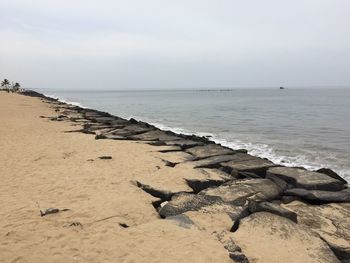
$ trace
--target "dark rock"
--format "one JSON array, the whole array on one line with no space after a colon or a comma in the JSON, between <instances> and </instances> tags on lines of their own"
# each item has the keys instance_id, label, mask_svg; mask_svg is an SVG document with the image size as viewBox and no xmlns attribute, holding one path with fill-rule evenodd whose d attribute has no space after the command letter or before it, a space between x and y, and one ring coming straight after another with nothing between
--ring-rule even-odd
<instances>
[{"instance_id":1,"label":"dark rock","mask_svg":"<svg viewBox=\"0 0 350 263\"><path fill-rule=\"evenodd\" d=\"M165 141L165 145L174 146L180 146L183 150L188 148L197 146L205 144L202 142L190 140L182 139L181 140L167 141Z\"/></svg>"},{"instance_id":2,"label":"dark rock","mask_svg":"<svg viewBox=\"0 0 350 263\"><path fill-rule=\"evenodd\" d=\"M45 210L44 211L40 210L40 214L42 217L47 215L56 213L64 211L68 211L71 209L63 209L53 208L49 208Z\"/></svg>"},{"instance_id":3,"label":"dark rock","mask_svg":"<svg viewBox=\"0 0 350 263\"><path fill-rule=\"evenodd\" d=\"M269 201L277 198L281 195L282 191L275 183L268 179L243 179L241 180L236 180L227 182L216 188L209 188L199 192L199 195L206 195L220 197L224 201L236 205L244 205L247 201L251 200L256 201Z\"/></svg>"},{"instance_id":4,"label":"dark rock","mask_svg":"<svg viewBox=\"0 0 350 263\"><path fill-rule=\"evenodd\" d=\"M112 159L112 156L100 156L99 159L104 160L108 160Z\"/></svg>"},{"instance_id":5,"label":"dark rock","mask_svg":"<svg viewBox=\"0 0 350 263\"><path fill-rule=\"evenodd\" d=\"M253 179L262 178L261 176L255 173L249 172L237 172L238 178L249 178ZM231 171L231 175L233 172L233 171ZM237 170L233 170L235 171Z\"/></svg>"},{"instance_id":6,"label":"dark rock","mask_svg":"<svg viewBox=\"0 0 350 263\"><path fill-rule=\"evenodd\" d=\"M233 158L234 160L234 155L223 155L219 156L214 156L203 159L197 161L193 161L192 163L195 169L196 168L217 168L221 167L220 164L220 163L232 160Z\"/></svg>"},{"instance_id":7,"label":"dark rock","mask_svg":"<svg viewBox=\"0 0 350 263\"><path fill-rule=\"evenodd\" d=\"M153 130L140 134L131 136L129 139L135 140L150 141L172 141L181 140L181 138L168 133L164 131L158 130Z\"/></svg>"},{"instance_id":8,"label":"dark rock","mask_svg":"<svg viewBox=\"0 0 350 263\"><path fill-rule=\"evenodd\" d=\"M172 167L172 168L176 166L178 163L167 161L169 160L162 160L165 164L165 166Z\"/></svg>"},{"instance_id":9,"label":"dark rock","mask_svg":"<svg viewBox=\"0 0 350 263\"><path fill-rule=\"evenodd\" d=\"M249 263L249 261L247 257L241 252L231 252L230 254L229 252L229 256L234 262L241 263Z\"/></svg>"},{"instance_id":10,"label":"dark rock","mask_svg":"<svg viewBox=\"0 0 350 263\"><path fill-rule=\"evenodd\" d=\"M192 154L195 158L196 159L201 159L213 156L224 155L235 154L235 151L232 150L228 148L215 144L207 144L209 145L198 146L187 149L186 152Z\"/></svg>"},{"instance_id":11,"label":"dark rock","mask_svg":"<svg viewBox=\"0 0 350 263\"><path fill-rule=\"evenodd\" d=\"M252 156L248 154L242 153L238 153L236 154L235 154L233 159L227 162L220 163L222 164L220 165L229 170L236 170L240 172L242 172L265 173L266 169L277 165L268 160L257 157Z\"/></svg>"},{"instance_id":12,"label":"dark rock","mask_svg":"<svg viewBox=\"0 0 350 263\"><path fill-rule=\"evenodd\" d=\"M188 194L190 193L177 193L172 196L171 201L159 209L159 213L161 217L165 218L170 216L174 216L189 211L196 211L200 209L205 206L208 206L213 204L222 202L220 198L211 196Z\"/></svg>"},{"instance_id":13,"label":"dark rock","mask_svg":"<svg viewBox=\"0 0 350 263\"><path fill-rule=\"evenodd\" d=\"M250 201L248 206L250 213L263 212L267 212L272 213L276 215L284 217L289 219L296 223L297 223L297 214L276 204L268 202L258 202Z\"/></svg>"},{"instance_id":14,"label":"dark rock","mask_svg":"<svg viewBox=\"0 0 350 263\"><path fill-rule=\"evenodd\" d=\"M310 190L338 191L344 188L344 182L333 178L327 175L321 173L308 171L303 169L298 168L282 167L274 167L268 169L266 177L269 178L269 176L275 176L285 181L290 185L296 188L304 188Z\"/></svg>"},{"instance_id":15,"label":"dark rock","mask_svg":"<svg viewBox=\"0 0 350 263\"><path fill-rule=\"evenodd\" d=\"M181 147L177 146L171 146L166 149L164 150L160 150L158 151L162 153L175 152L182 151Z\"/></svg>"},{"instance_id":16,"label":"dark rock","mask_svg":"<svg viewBox=\"0 0 350 263\"><path fill-rule=\"evenodd\" d=\"M333 178L343 182L345 184L347 184L347 181L332 170L328 168L320 168L322 169L318 169L316 172L325 174Z\"/></svg>"},{"instance_id":17,"label":"dark rock","mask_svg":"<svg viewBox=\"0 0 350 263\"><path fill-rule=\"evenodd\" d=\"M150 130L151 129L143 127L136 125L128 125L130 126L125 126L125 127L121 129L117 129L112 132L108 133L111 135L115 135L127 137L146 132Z\"/></svg>"},{"instance_id":18,"label":"dark rock","mask_svg":"<svg viewBox=\"0 0 350 263\"><path fill-rule=\"evenodd\" d=\"M95 138L96 140L100 139L104 139L119 140L126 140L127 138L123 136L119 135L109 134L104 135L106 134L102 134L100 135L96 135Z\"/></svg>"},{"instance_id":19,"label":"dark rock","mask_svg":"<svg viewBox=\"0 0 350 263\"><path fill-rule=\"evenodd\" d=\"M167 144L163 141L157 141L153 142L147 143L153 146L164 146Z\"/></svg>"},{"instance_id":20,"label":"dark rock","mask_svg":"<svg viewBox=\"0 0 350 263\"><path fill-rule=\"evenodd\" d=\"M171 199L171 197L175 194L169 191L158 189L146 184L144 184L138 181L137 181L135 182L137 186L149 194L155 197L159 198L163 201L167 201Z\"/></svg>"},{"instance_id":21,"label":"dark rock","mask_svg":"<svg viewBox=\"0 0 350 263\"><path fill-rule=\"evenodd\" d=\"M123 223L119 223L120 226L124 228L128 228L129 226L127 224Z\"/></svg>"},{"instance_id":22,"label":"dark rock","mask_svg":"<svg viewBox=\"0 0 350 263\"><path fill-rule=\"evenodd\" d=\"M308 190L300 188L292 188L294 189L289 189L284 192L285 195L296 196L308 201L314 201L322 203L337 202L350 202L350 192L349 188L344 190L335 192L331 191L312 190Z\"/></svg>"},{"instance_id":23,"label":"dark rock","mask_svg":"<svg viewBox=\"0 0 350 263\"><path fill-rule=\"evenodd\" d=\"M222 184L229 180L224 178L220 179L216 179L205 178L201 179L185 179L188 186L192 188L195 194L207 188L220 186Z\"/></svg>"},{"instance_id":24,"label":"dark rock","mask_svg":"<svg viewBox=\"0 0 350 263\"><path fill-rule=\"evenodd\" d=\"M47 97L44 95L38 92L31 90L24 90L19 93L21 94L27 96L33 97L44 98L49 101L57 101L57 99L52 99L54 98Z\"/></svg>"},{"instance_id":25,"label":"dark rock","mask_svg":"<svg viewBox=\"0 0 350 263\"><path fill-rule=\"evenodd\" d=\"M247 155L248 151L247 149L235 149L234 151L237 153L246 153Z\"/></svg>"},{"instance_id":26,"label":"dark rock","mask_svg":"<svg viewBox=\"0 0 350 263\"><path fill-rule=\"evenodd\" d=\"M281 202L284 204L288 204L294 201L299 200L300 200L300 198L296 196L282 196L281 198Z\"/></svg>"},{"instance_id":27,"label":"dark rock","mask_svg":"<svg viewBox=\"0 0 350 263\"><path fill-rule=\"evenodd\" d=\"M44 211L40 210L40 214L42 217L50 214L58 213L60 210L56 208L49 208Z\"/></svg>"},{"instance_id":28,"label":"dark rock","mask_svg":"<svg viewBox=\"0 0 350 263\"><path fill-rule=\"evenodd\" d=\"M132 118L130 118L129 121L129 123L134 124L138 124L139 123L136 119Z\"/></svg>"}]
</instances>

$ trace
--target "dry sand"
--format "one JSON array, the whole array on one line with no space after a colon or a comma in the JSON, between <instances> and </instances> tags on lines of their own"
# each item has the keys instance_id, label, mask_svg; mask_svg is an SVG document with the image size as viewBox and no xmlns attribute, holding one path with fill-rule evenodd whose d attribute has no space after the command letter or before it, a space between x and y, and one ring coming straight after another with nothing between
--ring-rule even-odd
<instances>
[{"instance_id":1,"label":"dry sand","mask_svg":"<svg viewBox=\"0 0 350 263\"><path fill-rule=\"evenodd\" d=\"M157 200L135 186L131 181L135 180L159 182L165 181L172 182L174 188L185 190L189 188L182 179L170 178L172 168L165 166L162 160L166 157L175 160L184 158L173 153L164 155L158 152L159 148L141 143L125 141L95 140L93 136L80 133L64 133L79 128L67 122L54 122L39 116L56 116L55 112L39 99L0 92L0 216L0 262L193 262L232 262L223 246L210 235L193 227L189 229L178 226L170 220L161 220L150 202ZM71 210L41 217L38 205L43 209L52 207ZM188 176L197 176L198 171L184 167L176 170L178 174L184 173ZM97 157L106 155L112 156L113 160L101 160ZM127 224L129 228L123 228L120 224ZM74 221L80 224L70 226Z\"/></svg>"}]
</instances>

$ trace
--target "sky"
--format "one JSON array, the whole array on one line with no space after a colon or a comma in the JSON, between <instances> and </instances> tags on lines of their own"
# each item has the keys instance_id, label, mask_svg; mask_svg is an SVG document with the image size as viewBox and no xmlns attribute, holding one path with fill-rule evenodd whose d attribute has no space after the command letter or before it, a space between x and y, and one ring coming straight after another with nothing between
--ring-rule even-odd
<instances>
[{"instance_id":1,"label":"sky","mask_svg":"<svg viewBox=\"0 0 350 263\"><path fill-rule=\"evenodd\" d=\"M123 0L0 0L0 77L19 82L26 88L53 89L99 89L103 90L122 89L175 89L254 87L297 86L350 86L350 0L240 0Z\"/></svg>"}]
</instances>

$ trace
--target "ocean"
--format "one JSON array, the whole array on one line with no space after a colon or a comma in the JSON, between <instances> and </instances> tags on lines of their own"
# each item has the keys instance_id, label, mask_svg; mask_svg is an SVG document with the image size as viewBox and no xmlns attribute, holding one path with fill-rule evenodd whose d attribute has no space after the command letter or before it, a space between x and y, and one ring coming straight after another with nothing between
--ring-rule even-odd
<instances>
[{"instance_id":1,"label":"ocean","mask_svg":"<svg viewBox=\"0 0 350 263\"><path fill-rule=\"evenodd\" d=\"M350 89L342 88L289 88L283 89L275 88L237 89L223 90L170 90L110 91L97 91L37 90L47 95L58 98L63 101L109 112L115 115L126 118L133 118L148 122L160 128L188 134L195 134L203 136L210 136L212 140L234 149L241 148L247 148L250 154L270 159L276 163L288 166L302 166L309 169L317 169L323 167L331 168L350 181Z\"/></svg>"}]
</instances>

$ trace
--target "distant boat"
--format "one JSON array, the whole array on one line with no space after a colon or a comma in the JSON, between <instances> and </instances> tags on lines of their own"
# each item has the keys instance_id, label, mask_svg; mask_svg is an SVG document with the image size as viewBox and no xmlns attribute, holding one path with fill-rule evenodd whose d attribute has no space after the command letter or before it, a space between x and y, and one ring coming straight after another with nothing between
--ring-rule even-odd
<instances>
[{"instance_id":1,"label":"distant boat","mask_svg":"<svg viewBox=\"0 0 350 263\"><path fill-rule=\"evenodd\" d=\"M280 87L280 89L286 89L284 87Z\"/></svg>"}]
</instances>

